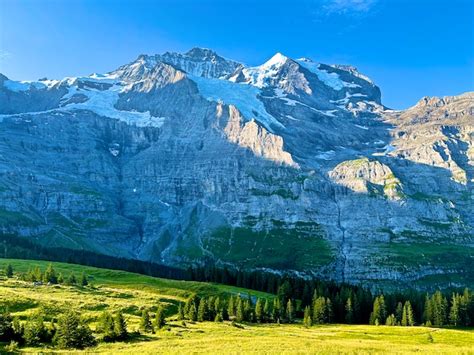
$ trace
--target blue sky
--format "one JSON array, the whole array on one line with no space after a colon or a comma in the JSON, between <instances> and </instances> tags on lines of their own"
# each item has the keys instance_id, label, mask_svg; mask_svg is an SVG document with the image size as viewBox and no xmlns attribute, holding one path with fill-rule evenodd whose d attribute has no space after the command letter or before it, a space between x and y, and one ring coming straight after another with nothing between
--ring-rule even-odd
<instances>
[{"instance_id":1,"label":"blue sky","mask_svg":"<svg viewBox=\"0 0 474 355\"><path fill-rule=\"evenodd\" d=\"M151 1L139 0L0 0L0 72L15 80L30 80L42 77L57 78L109 71L132 60L142 53L152 54L167 51L185 51L195 46L212 48L222 55L251 65L261 64L277 51L294 58L307 57L325 63L351 64L370 77L381 87L383 101L387 106L399 109L414 105L423 95L434 96L454 95L474 90L474 0L294 0L290 1L182 0Z\"/></svg>"}]
</instances>

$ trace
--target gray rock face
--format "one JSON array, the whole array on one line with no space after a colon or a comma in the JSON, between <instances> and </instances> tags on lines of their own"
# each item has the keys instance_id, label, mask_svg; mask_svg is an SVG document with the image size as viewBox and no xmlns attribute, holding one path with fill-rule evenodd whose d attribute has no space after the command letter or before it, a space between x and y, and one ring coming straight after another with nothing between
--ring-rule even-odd
<instances>
[{"instance_id":1,"label":"gray rock face","mask_svg":"<svg viewBox=\"0 0 474 355\"><path fill-rule=\"evenodd\" d=\"M16 82L0 76L0 227L2 232L30 238L39 244L90 249L97 252L184 266L211 259L220 264L300 272L335 280L376 286L473 286L474 228L474 93L444 98L425 98L407 111L391 111L382 106L379 87L351 66L319 64L307 59L294 60L278 54L259 67L246 67L206 49L194 49L184 54L144 55L108 74L54 81Z\"/></svg>"}]
</instances>

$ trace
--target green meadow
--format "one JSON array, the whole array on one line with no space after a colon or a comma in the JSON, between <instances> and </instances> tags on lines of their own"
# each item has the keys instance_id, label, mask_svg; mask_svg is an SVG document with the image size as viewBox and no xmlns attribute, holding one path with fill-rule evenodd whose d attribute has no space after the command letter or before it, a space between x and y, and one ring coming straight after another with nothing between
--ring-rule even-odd
<instances>
[{"instance_id":1,"label":"green meadow","mask_svg":"<svg viewBox=\"0 0 474 355\"><path fill-rule=\"evenodd\" d=\"M294 324L253 324L229 322L197 322L177 320L177 306L193 295L204 297L218 295L223 298L239 294L273 299L271 294L217 284L163 279L126 272L61 263L52 263L56 271L66 276L73 273L79 276L83 271L87 274L89 283L88 287L59 285L35 285L31 282L20 280L16 275L36 266L46 269L49 262L39 261L0 259L0 269L11 263L15 273L13 279L0 275L0 308L7 307L13 316L23 322L33 313L40 310L44 313L46 323L68 309L73 309L80 313L92 330L96 330L98 320L103 311L120 311L124 314L131 337L127 340L108 343L100 342L97 346L87 349L87 353L128 353L139 354L158 353L181 354L193 353L220 354L255 353L300 353L323 354L346 353L374 354L393 353L460 354L474 354L474 329L463 329L353 325L320 325L306 328L298 321ZM138 332L141 310L148 309L153 313L159 303L163 306L166 317L166 326L154 333L142 334ZM20 347L17 351L27 353L59 353L63 351L49 346L37 347ZM0 344L0 349L8 344Z\"/></svg>"}]
</instances>

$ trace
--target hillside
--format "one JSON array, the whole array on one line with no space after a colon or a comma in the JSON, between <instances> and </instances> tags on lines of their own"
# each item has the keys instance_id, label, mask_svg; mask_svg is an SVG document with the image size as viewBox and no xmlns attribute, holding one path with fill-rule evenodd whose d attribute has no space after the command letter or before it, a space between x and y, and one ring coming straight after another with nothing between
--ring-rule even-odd
<instances>
[{"instance_id":1,"label":"hillside","mask_svg":"<svg viewBox=\"0 0 474 355\"><path fill-rule=\"evenodd\" d=\"M424 98L407 110L395 111L383 106L381 90L373 81L352 66L319 63L307 58L294 59L278 53L259 66L248 66L221 57L212 50L195 48L188 52L138 56L135 60L107 73L61 79L20 82L0 75L0 231L46 246L76 249L182 267L212 262L222 266L295 272L343 282L370 284L377 287L473 286L474 234L473 186L474 158L474 93L442 98Z\"/></svg>"},{"instance_id":2,"label":"hillside","mask_svg":"<svg viewBox=\"0 0 474 355\"><path fill-rule=\"evenodd\" d=\"M307 329L301 324L258 324L246 323L239 325L226 321L222 323L181 321L176 320L177 304L194 294L204 297L209 295L225 297L239 293L265 298L274 298L272 295L238 288L214 284L159 279L131 273L53 262L54 270L65 275L87 273L90 285L86 287L58 285L46 285L36 286L32 283L0 276L0 307L8 306L13 315L23 320L40 308L47 314L46 321L72 307L81 313L91 327L96 330L98 318L103 311L123 311L130 331L138 330L141 309L145 307L155 309L159 302L164 306L168 325L154 334L135 336L125 342L101 343L92 351L102 353L176 353L283 352L287 351L296 352L333 353L335 348L344 353L362 352L385 353L389 350L400 352L447 353L469 353L472 349L474 334L471 330L415 327L396 327L357 325L318 325ZM4 269L7 264L11 264L17 274L38 266L45 270L49 262L0 259L0 268ZM29 352L58 350L26 347L21 350Z\"/></svg>"}]
</instances>

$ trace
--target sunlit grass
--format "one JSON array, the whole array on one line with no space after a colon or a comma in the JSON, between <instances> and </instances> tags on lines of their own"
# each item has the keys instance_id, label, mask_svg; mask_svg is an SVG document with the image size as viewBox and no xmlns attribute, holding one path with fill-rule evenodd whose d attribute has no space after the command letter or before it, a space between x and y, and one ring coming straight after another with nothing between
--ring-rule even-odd
<instances>
[{"instance_id":1,"label":"sunlit grass","mask_svg":"<svg viewBox=\"0 0 474 355\"><path fill-rule=\"evenodd\" d=\"M129 342L102 343L90 351L104 353L131 353L135 354L162 353L178 354L195 353L218 354L251 353L310 353L319 354L352 353L372 354L421 352L431 354L474 354L474 334L473 330L442 329L419 327L396 327L357 325L337 325L317 326L307 329L300 324L272 324L235 326L228 322L219 323L207 322L202 323L180 322L175 319L177 303L195 293L202 296L214 294L226 295L240 292L265 297L273 297L268 294L215 284L160 279L131 273L60 263L53 263L57 272L62 272L66 277L73 271L77 276L83 271L90 276L91 286L86 288L75 286L35 286L30 282L0 277L0 306L8 306L13 315L23 320L36 309L43 309L47 320L57 316L66 309L75 308L89 321L91 328L95 329L97 317L105 310L124 312L130 332L138 330L140 312L144 308L154 309L159 302L165 307L168 325L157 333L132 337ZM1 270L8 262L13 265L15 272L23 272L38 265L44 270L49 262L0 259ZM51 348L21 348L26 352L59 352ZM428 333L432 335L433 343L429 338Z\"/></svg>"}]
</instances>

